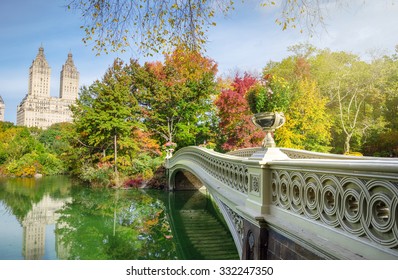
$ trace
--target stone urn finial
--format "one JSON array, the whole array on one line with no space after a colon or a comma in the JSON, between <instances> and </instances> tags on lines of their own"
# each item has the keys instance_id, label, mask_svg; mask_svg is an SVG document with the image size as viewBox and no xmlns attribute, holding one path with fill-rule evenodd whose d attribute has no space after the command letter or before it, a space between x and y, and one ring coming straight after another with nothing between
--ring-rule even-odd
<instances>
[{"instance_id":1,"label":"stone urn finial","mask_svg":"<svg viewBox=\"0 0 398 280\"><path fill-rule=\"evenodd\" d=\"M279 128L284 124L286 120L284 114L281 112L265 112L263 113L259 113L255 114L252 118L252 122L258 127L265 131L266 135L262 143L263 148L272 148L276 147L275 141L274 140L272 134L275 130Z\"/></svg>"}]
</instances>

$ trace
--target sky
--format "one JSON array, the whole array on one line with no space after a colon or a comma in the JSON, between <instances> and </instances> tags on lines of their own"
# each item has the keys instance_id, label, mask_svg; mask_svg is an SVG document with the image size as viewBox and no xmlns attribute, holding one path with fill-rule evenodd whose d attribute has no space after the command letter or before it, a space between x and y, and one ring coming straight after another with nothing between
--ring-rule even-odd
<instances>
[{"instance_id":1,"label":"sky","mask_svg":"<svg viewBox=\"0 0 398 280\"><path fill-rule=\"evenodd\" d=\"M345 0L345 4L339 5L330 0L325 6L325 28L319 28L318 32L312 37L295 29L282 30L275 22L279 7L260 7L260 0L246 0L243 4L237 0L235 10L225 17L219 14L216 18L217 26L209 31L206 55L218 63L219 75L232 75L237 71L260 72L269 61L279 61L289 56L288 47L300 43L308 42L321 49L328 48L334 51L344 51L358 54L364 61L370 58L369 53L373 51L388 54L393 53L398 42L398 0ZM51 81L51 96L58 96L60 72L69 52L73 53L73 58L80 75L80 85L89 85L94 81L102 77L115 58L119 57L126 61L131 57L138 60L142 63L149 60L161 60L162 56L151 58L141 57L135 50L128 50L125 54L116 53L104 54L97 56L90 45L86 46L82 41L84 34L80 27L84 20L76 13L66 9L67 0L0 0L0 93L5 103L5 121L16 122L16 114L17 106L27 93L28 85L29 69L38 52L39 47L43 45L46 58L52 70Z\"/></svg>"}]
</instances>

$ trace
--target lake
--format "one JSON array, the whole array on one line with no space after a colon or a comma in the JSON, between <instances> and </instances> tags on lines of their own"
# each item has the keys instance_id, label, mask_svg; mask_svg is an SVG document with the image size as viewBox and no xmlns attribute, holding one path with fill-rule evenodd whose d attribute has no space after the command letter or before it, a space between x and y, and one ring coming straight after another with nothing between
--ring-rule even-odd
<instances>
[{"instance_id":1,"label":"lake","mask_svg":"<svg viewBox=\"0 0 398 280\"><path fill-rule=\"evenodd\" d=\"M206 191L192 191L170 192L140 189L122 189L90 188L75 182L66 176L52 176L38 179L30 178L18 178L0 179L0 259L7 260L30 259L95 260L121 260L230 259L240 259L232 238L223 219Z\"/></svg>"}]
</instances>

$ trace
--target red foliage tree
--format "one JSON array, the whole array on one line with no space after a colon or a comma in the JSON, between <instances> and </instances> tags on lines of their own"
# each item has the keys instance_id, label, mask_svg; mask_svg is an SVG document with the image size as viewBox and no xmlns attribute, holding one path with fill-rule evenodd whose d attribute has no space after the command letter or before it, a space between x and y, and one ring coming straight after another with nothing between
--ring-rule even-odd
<instances>
[{"instance_id":1,"label":"red foliage tree","mask_svg":"<svg viewBox=\"0 0 398 280\"><path fill-rule=\"evenodd\" d=\"M264 133L253 124L251 120L252 115L245 97L245 95L249 88L257 82L256 78L247 73L245 73L243 77L235 76L230 89L223 90L215 101L215 104L218 109L218 115L220 119L219 127L224 140L220 147L226 151L244 148L259 146L264 137Z\"/></svg>"}]
</instances>

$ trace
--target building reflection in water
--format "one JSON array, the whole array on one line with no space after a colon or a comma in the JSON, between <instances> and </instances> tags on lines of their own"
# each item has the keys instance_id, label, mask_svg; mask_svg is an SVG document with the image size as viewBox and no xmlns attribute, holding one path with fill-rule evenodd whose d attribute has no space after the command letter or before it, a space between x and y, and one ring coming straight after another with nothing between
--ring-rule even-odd
<instances>
[{"instance_id":1,"label":"building reflection in water","mask_svg":"<svg viewBox=\"0 0 398 280\"><path fill-rule=\"evenodd\" d=\"M33 205L33 206L22 222L23 228L23 255L25 259L34 260L43 259L45 252L46 228L47 225L55 225L60 215L57 211L63 207L67 202L71 201L71 198L65 199L55 199L46 194L39 203ZM56 244L58 258L62 259L62 257L67 255L66 249L58 244Z\"/></svg>"}]
</instances>

